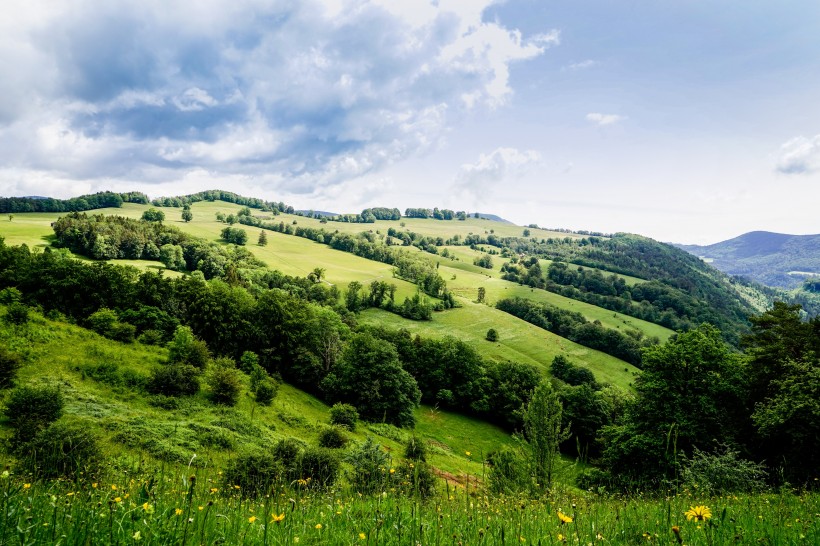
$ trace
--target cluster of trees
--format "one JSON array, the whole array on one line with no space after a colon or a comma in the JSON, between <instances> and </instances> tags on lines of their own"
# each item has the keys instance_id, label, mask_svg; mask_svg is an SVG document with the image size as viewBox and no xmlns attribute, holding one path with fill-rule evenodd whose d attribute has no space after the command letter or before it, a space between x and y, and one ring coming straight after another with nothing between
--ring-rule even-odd
<instances>
[{"instance_id":1,"label":"cluster of trees","mask_svg":"<svg viewBox=\"0 0 820 546\"><path fill-rule=\"evenodd\" d=\"M402 217L399 209L395 208L377 207L364 209L360 214L343 214L331 217L330 220L339 222L358 223L373 223L377 220L398 220Z\"/></svg>"},{"instance_id":2,"label":"cluster of trees","mask_svg":"<svg viewBox=\"0 0 820 546\"><path fill-rule=\"evenodd\" d=\"M47 212L69 212L84 211L102 208L120 208L124 202L147 204L149 199L145 194L138 192L115 193L111 192L99 192L97 193L63 200L51 198L31 197L16 197L0 198L0 213Z\"/></svg>"},{"instance_id":3,"label":"cluster of trees","mask_svg":"<svg viewBox=\"0 0 820 546\"><path fill-rule=\"evenodd\" d=\"M668 343L646 349L643 358L643 373L635 380L635 398L624 406L621 414L594 432L600 455L593 460L600 468L587 473L580 481L587 487L604 486L635 490L668 486L680 479L682 463L696 459L708 463L714 475L710 480L730 483L725 487L746 488L757 482L753 474L764 464L771 482L816 487L820 474L820 322L820 318L802 322L799 307L776 302L772 309L752 319L752 332L743 338L744 354L727 345L716 328L706 324L672 338Z\"/></svg>"},{"instance_id":4,"label":"cluster of trees","mask_svg":"<svg viewBox=\"0 0 820 546\"><path fill-rule=\"evenodd\" d=\"M645 339L640 331L628 330L624 333L601 325L598 321L590 322L580 313L562 309L546 303L540 303L520 298L505 298L495 303L498 309L513 315L534 325L587 347L601 351L621 359L641 368L641 348L658 343L657 339Z\"/></svg>"},{"instance_id":5,"label":"cluster of trees","mask_svg":"<svg viewBox=\"0 0 820 546\"><path fill-rule=\"evenodd\" d=\"M161 197L153 200L151 204L158 207L181 207L195 203L205 201L210 202L219 201L223 201L269 212L276 214L282 213L295 214L294 208L282 202L271 202L256 198L241 196L235 193L221 190L209 190L182 196L170 197Z\"/></svg>"},{"instance_id":6,"label":"cluster of trees","mask_svg":"<svg viewBox=\"0 0 820 546\"><path fill-rule=\"evenodd\" d=\"M466 220L468 214L464 211L460 211L456 212L449 209L440 209L436 207L431 210L427 208L407 208L405 211L404 216L410 218L432 218L440 220L451 220L455 219L460 220Z\"/></svg>"},{"instance_id":7,"label":"cluster of trees","mask_svg":"<svg viewBox=\"0 0 820 546\"><path fill-rule=\"evenodd\" d=\"M185 345L170 358L176 365L161 369L165 375L155 386L175 384L186 393L197 387L196 374L178 364L201 370L209 355L240 361L248 350L257 355L260 368L328 401L353 403L363 417L404 426L413 425L413 410L422 395L452 408L511 421L525 399L535 371L512 364L495 366L483 363L476 353L459 341L436 342L409 338L409 334L355 328L355 322L347 310L336 305L336 297L327 297L331 291L315 280L290 278L271 271L254 278L247 287L220 279L206 281L196 275L171 279L155 273L140 273L134 268L76 261L58 252L31 253L25 246L7 247L0 239L0 289L14 286L24 304L38 306L52 317L67 316L121 342L170 343L172 348ZM219 365L206 376L221 386L234 384L232 366ZM191 330L186 343L173 341L180 335L180 326ZM390 292L389 286L375 290L376 298ZM304 287L321 287L318 293ZM515 377L526 379L516 384Z\"/></svg>"},{"instance_id":8,"label":"cluster of trees","mask_svg":"<svg viewBox=\"0 0 820 546\"><path fill-rule=\"evenodd\" d=\"M132 259L159 260L171 269L178 270L201 271L206 279L230 276L240 276L243 269L249 279L248 270L264 270L264 264L258 260L246 249L226 247L191 236L174 227L161 224L160 210L148 211L151 220L136 220L117 216L89 215L85 213L71 213L52 223L56 237L55 246L69 249L73 252L102 260L119 258ZM247 239L246 231L236 228L227 228L232 243L243 244ZM223 230L223 238L227 239Z\"/></svg>"}]
</instances>

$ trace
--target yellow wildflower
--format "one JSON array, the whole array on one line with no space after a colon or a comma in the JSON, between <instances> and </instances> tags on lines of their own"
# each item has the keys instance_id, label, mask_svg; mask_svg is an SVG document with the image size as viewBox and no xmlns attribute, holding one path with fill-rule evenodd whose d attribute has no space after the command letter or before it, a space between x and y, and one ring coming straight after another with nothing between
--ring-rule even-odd
<instances>
[{"instance_id":1,"label":"yellow wildflower","mask_svg":"<svg viewBox=\"0 0 820 546\"><path fill-rule=\"evenodd\" d=\"M284 519L285 518L285 514L283 513L277 516L274 512L274 514L272 514L272 522L277 524L281 523Z\"/></svg>"},{"instance_id":2,"label":"yellow wildflower","mask_svg":"<svg viewBox=\"0 0 820 546\"><path fill-rule=\"evenodd\" d=\"M468 457L472 456L471 455L471 452L469 451L465 451L465 455Z\"/></svg>"},{"instance_id":3,"label":"yellow wildflower","mask_svg":"<svg viewBox=\"0 0 820 546\"><path fill-rule=\"evenodd\" d=\"M218 488L211 488L210 490L210 494L211 492L212 494L218 492Z\"/></svg>"},{"instance_id":4,"label":"yellow wildflower","mask_svg":"<svg viewBox=\"0 0 820 546\"><path fill-rule=\"evenodd\" d=\"M557 512L557 513L559 520L562 525L566 523L572 523L573 519L570 517L564 514L560 511Z\"/></svg>"},{"instance_id":5,"label":"yellow wildflower","mask_svg":"<svg viewBox=\"0 0 820 546\"><path fill-rule=\"evenodd\" d=\"M135 532L133 536L132 535L133 540L137 541L141 540L141 533L139 530Z\"/></svg>"},{"instance_id":6,"label":"yellow wildflower","mask_svg":"<svg viewBox=\"0 0 820 546\"><path fill-rule=\"evenodd\" d=\"M256 516L252 516L248 518L248 522L250 523L254 523L257 519L257 517Z\"/></svg>"},{"instance_id":7,"label":"yellow wildflower","mask_svg":"<svg viewBox=\"0 0 820 546\"><path fill-rule=\"evenodd\" d=\"M154 508L153 505L152 505L147 502L143 503L142 508L146 513L151 514L154 512Z\"/></svg>"},{"instance_id":8,"label":"yellow wildflower","mask_svg":"<svg viewBox=\"0 0 820 546\"><path fill-rule=\"evenodd\" d=\"M184 511L180 508L176 508L175 511L175 515L178 516L182 514L183 512Z\"/></svg>"},{"instance_id":9,"label":"yellow wildflower","mask_svg":"<svg viewBox=\"0 0 820 546\"><path fill-rule=\"evenodd\" d=\"M118 503L122 502L122 498L118 496L114 498L114 502Z\"/></svg>"},{"instance_id":10,"label":"yellow wildflower","mask_svg":"<svg viewBox=\"0 0 820 546\"><path fill-rule=\"evenodd\" d=\"M710 519L712 516L710 508L704 505L700 505L698 506L694 506L685 512L686 520L703 521Z\"/></svg>"},{"instance_id":11,"label":"yellow wildflower","mask_svg":"<svg viewBox=\"0 0 820 546\"><path fill-rule=\"evenodd\" d=\"M93 482L95 483L92 483L92 488L96 489L98 487L98 483L97 482Z\"/></svg>"},{"instance_id":12,"label":"yellow wildflower","mask_svg":"<svg viewBox=\"0 0 820 546\"><path fill-rule=\"evenodd\" d=\"M321 523L317 523L315 527L317 530L321 530L322 529L322 525Z\"/></svg>"},{"instance_id":13,"label":"yellow wildflower","mask_svg":"<svg viewBox=\"0 0 820 546\"><path fill-rule=\"evenodd\" d=\"M391 473L389 474L393 474L395 473L395 469L394 468L390 468L389 472Z\"/></svg>"},{"instance_id":14,"label":"yellow wildflower","mask_svg":"<svg viewBox=\"0 0 820 546\"><path fill-rule=\"evenodd\" d=\"M29 483L25 483L23 486L24 489L29 489L31 486L31 484Z\"/></svg>"},{"instance_id":15,"label":"yellow wildflower","mask_svg":"<svg viewBox=\"0 0 820 546\"><path fill-rule=\"evenodd\" d=\"M366 534L362 532L358 534L360 540L365 540L366 538Z\"/></svg>"},{"instance_id":16,"label":"yellow wildflower","mask_svg":"<svg viewBox=\"0 0 820 546\"><path fill-rule=\"evenodd\" d=\"M74 492L70 492L65 495L68 497L70 497L75 495L75 493Z\"/></svg>"},{"instance_id":17,"label":"yellow wildflower","mask_svg":"<svg viewBox=\"0 0 820 546\"><path fill-rule=\"evenodd\" d=\"M111 490L114 491L118 490L117 489L117 485L113 484L111 486Z\"/></svg>"}]
</instances>

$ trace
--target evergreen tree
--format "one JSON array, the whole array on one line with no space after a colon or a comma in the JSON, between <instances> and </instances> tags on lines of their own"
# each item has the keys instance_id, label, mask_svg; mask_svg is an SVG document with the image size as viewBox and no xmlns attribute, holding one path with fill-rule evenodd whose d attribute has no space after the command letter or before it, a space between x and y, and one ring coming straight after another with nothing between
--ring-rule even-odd
<instances>
[{"instance_id":1,"label":"evergreen tree","mask_svg":"<svg viewBox=\"0 0 820 546\"><path fill-rule=\"evenodd\" d=\"M549 380L543 380L537 386L528 405L524 418L525 431L530 445L532 474L539 488L547 489L551 486L557 462L560 456L559 451L559 444L569 437L569 432L562 427L562 413L563 409L558 395L553 389Z\"/></svg>"},{"instance_id":2,"label":"evergreen tree","mask_svg":"<svg viewBox=\"0 0 820 546\"><path fill-rule=\"evenodd\" d=\"M266 246L268 241L267 236L265 230L261 230L258 239L258 245L261 246Z\"/></svg>"}]
</instances>

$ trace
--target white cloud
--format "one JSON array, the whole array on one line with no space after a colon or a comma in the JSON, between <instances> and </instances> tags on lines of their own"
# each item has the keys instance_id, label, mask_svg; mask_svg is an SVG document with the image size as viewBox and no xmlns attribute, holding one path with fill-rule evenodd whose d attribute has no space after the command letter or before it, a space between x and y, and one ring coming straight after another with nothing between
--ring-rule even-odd
<instances>
[{"instance_id":1,"label":"white cloud","mask_svg":"<svg viewBox=\"0 0 820 546\"><path fill-rule=\"evenodd\" d=\"M786 174L807 174L816 172L820 170L820 135L817 135L812 138L798 137L792 139L783 144L779 151L779 156L775 167L777 171Z\"/></svg>"},{"instance_id":2,"label":"white cloud","mask_svg":"<svg viewBox=\"0 0 820 546\"><path fill-rule=\"evenodd\" d=\"M614 124L627 119L626 117L614 114L592 113L588 113L585 118L588 121L595 123L600 126L604 126Z\"/></svg>"},{"instance_id":3,"label":"white cloud","mask_svg":"<svg viewBox=\"0 0 820 546\"><path fill-rule=\"evenodd\" d=\"M527 36L496 21L483 21L482 14L493 0L446 0L412 3L383 0L313 0L270 3L264 0L204 0L193 9L187 1L127 0L112 5L85 0L71 0L55 6L50 0L14 0L0 24L0 67L7 76L0 80L0 165L0 188L11 187L13 172L40 173L55 180L116 180L146 183L201 180L200 169L225 177L258 177L284 191L315 192L379 170L386 166L437 147L453 124L476 109L499 107L511 97L510 66L537 57L561 40L558 31Z\"/></svg>"},{"instance_id":4,"label":"white cloud","mask_svg":"<svg viewBox=\"0 0 820 546\"><path fill-rule=\"evenodd\" d=\"M572 63L567 66L567 69L574 71L578 71L587 69L595 66L599 63L596 61L591 59L587 59L582 61Z\"/></svg>"},{"instance_id":5,"label":"white cloud","mask_svg":"<svg viewBox=\"0 0 820 546\"><path fill-rule=\"evenodd\" d=\"M522 177L535 165L541 161L541 154L533 150L521 151L517 149L501 147L488 154L481 154L478 160L474 163L462 165L456 177L453 187L455 192L472 199L472 207L476 203L487 202L489 197L493 192L493 188L499 184L512 182Z\"/></svg>"}]
</instances>

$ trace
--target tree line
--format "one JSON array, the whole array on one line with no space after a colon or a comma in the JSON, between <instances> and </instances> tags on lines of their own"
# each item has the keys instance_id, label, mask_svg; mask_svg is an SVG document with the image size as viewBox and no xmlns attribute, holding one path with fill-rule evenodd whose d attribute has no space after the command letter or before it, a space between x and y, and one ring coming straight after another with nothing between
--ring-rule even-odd
<instances>
[{"instance_id":1,"label":"tree line","mask_svg":"<svg viewBox=\"0 0 820 546\"><path fill-rule=\"evenodd\" d=\"M51 212L67 212L84 211L102 208L121 208L124 202L143 204L148 204L148 198L145 194L138 192L115 193L106 191L88 195L84 195L64 200L40 197L0 197L0 213Z\"/></svg>"}]
</instances>

